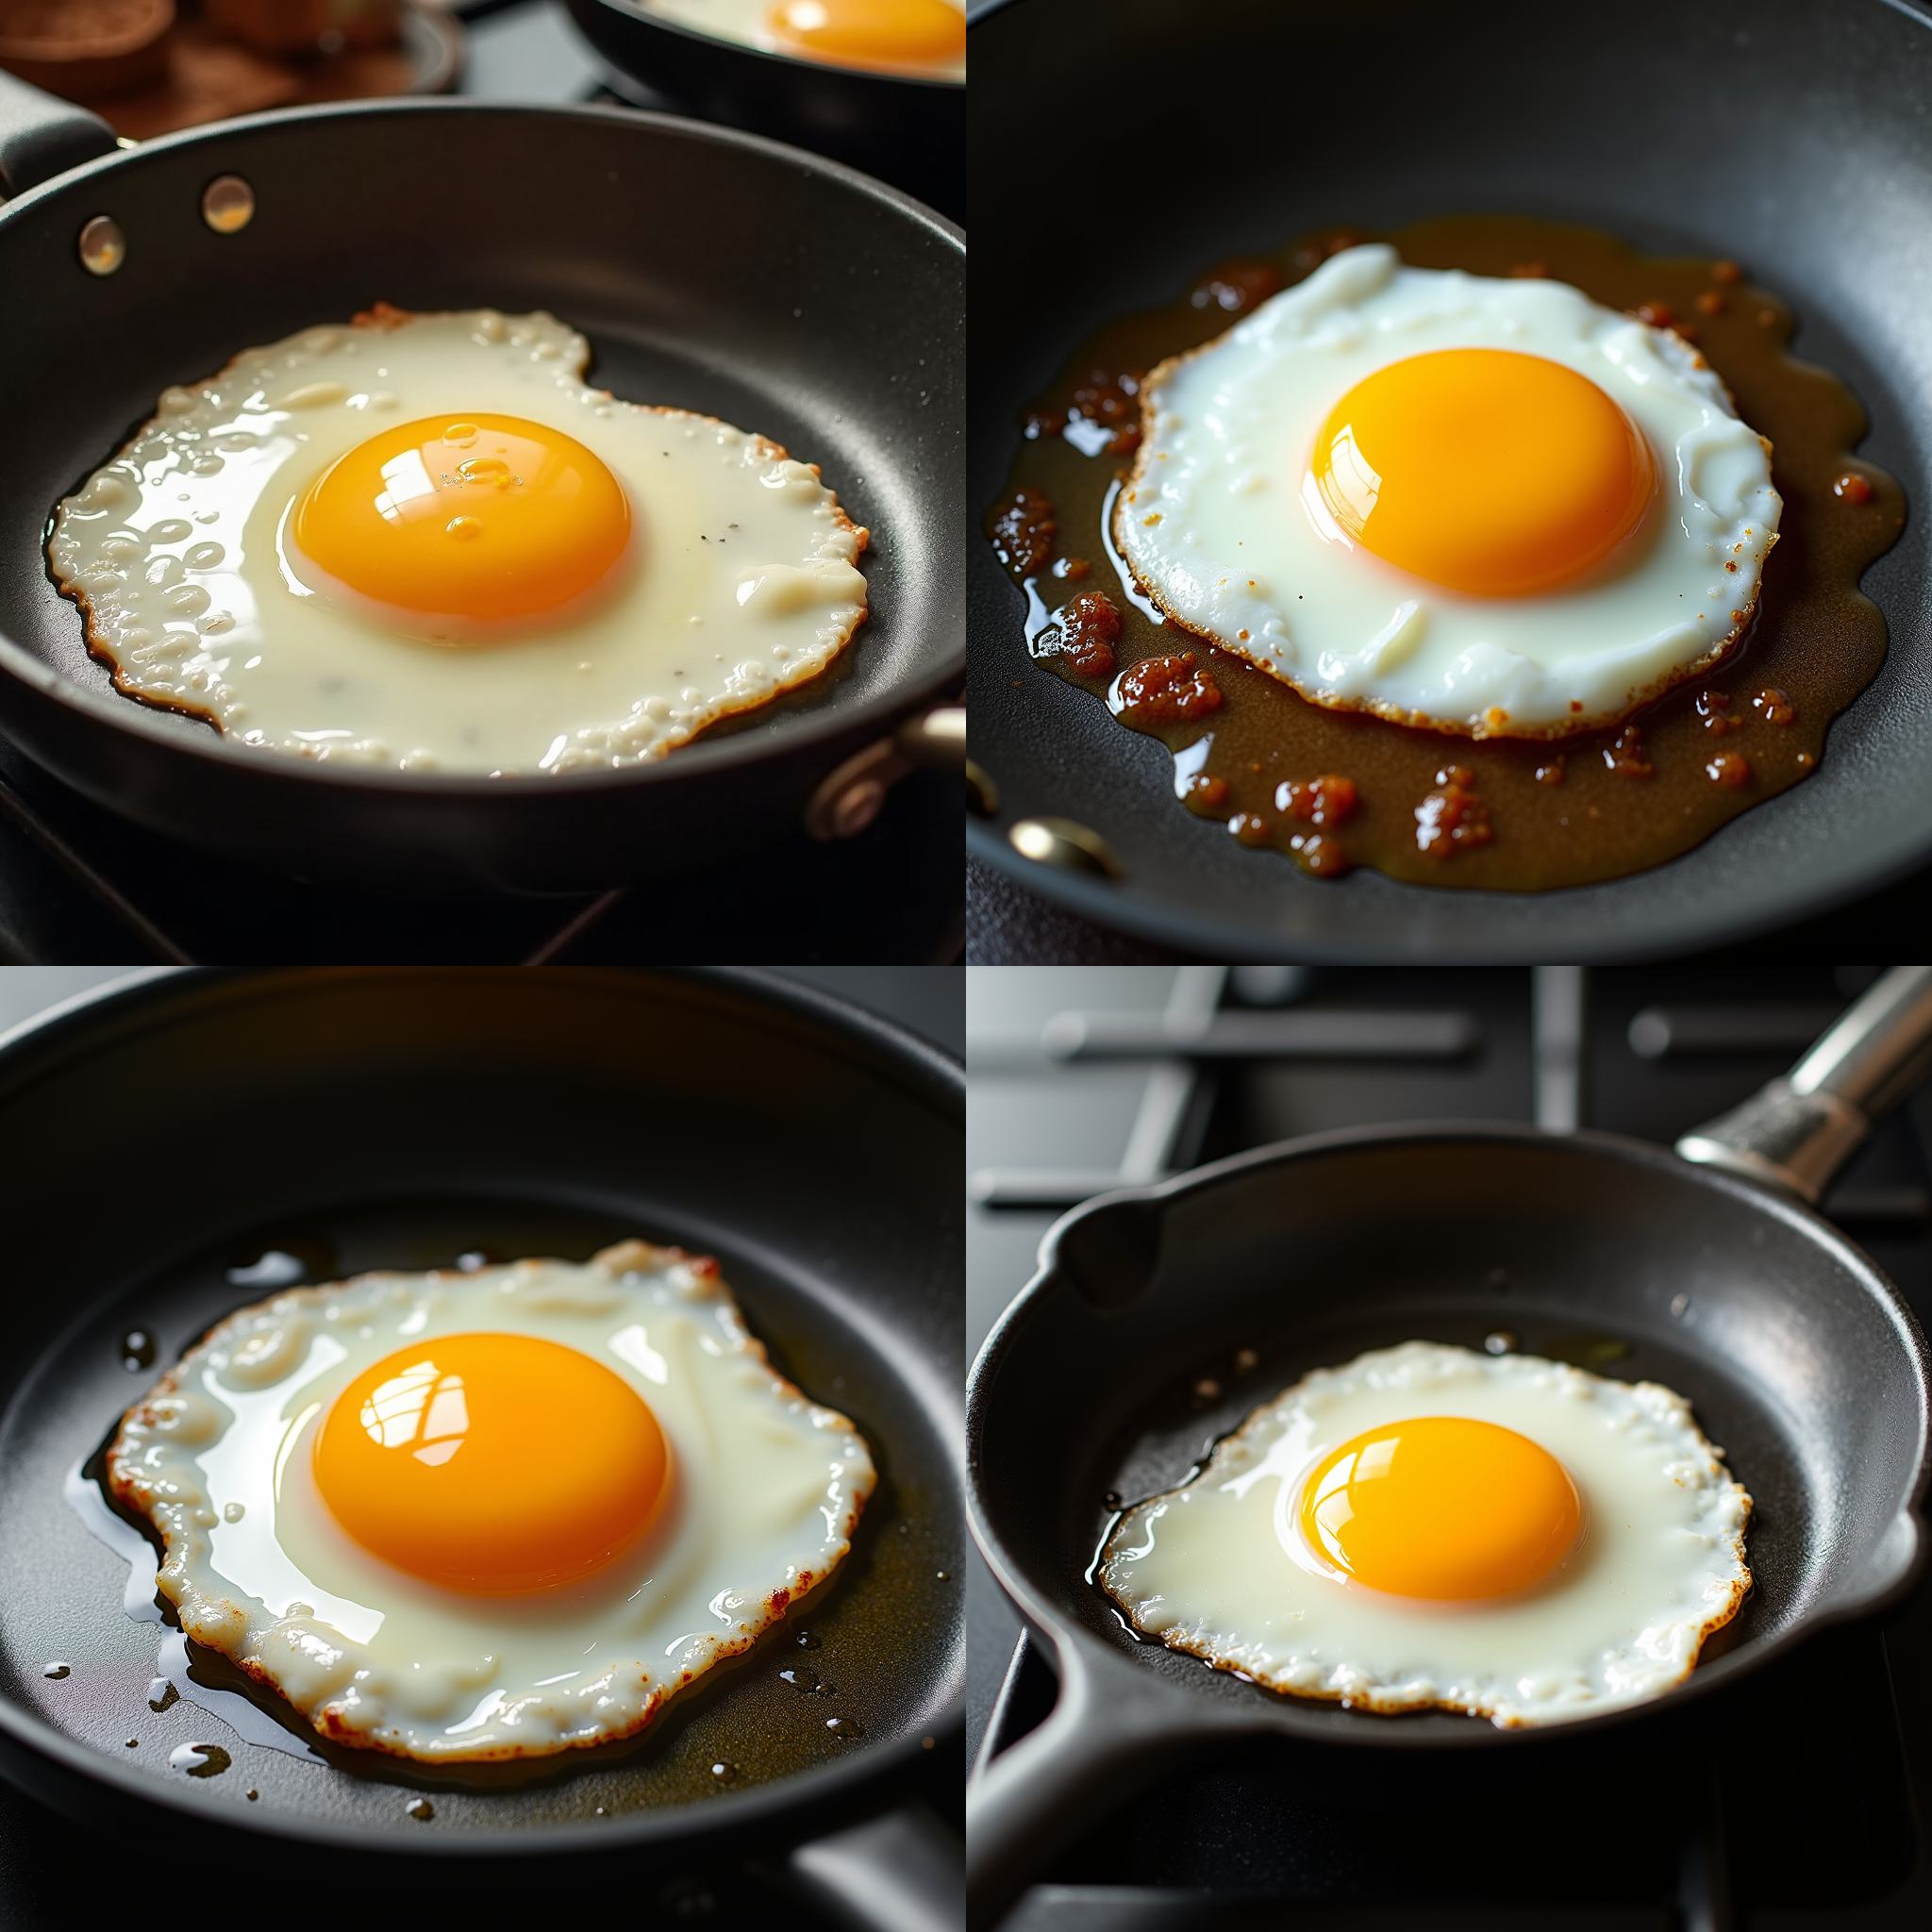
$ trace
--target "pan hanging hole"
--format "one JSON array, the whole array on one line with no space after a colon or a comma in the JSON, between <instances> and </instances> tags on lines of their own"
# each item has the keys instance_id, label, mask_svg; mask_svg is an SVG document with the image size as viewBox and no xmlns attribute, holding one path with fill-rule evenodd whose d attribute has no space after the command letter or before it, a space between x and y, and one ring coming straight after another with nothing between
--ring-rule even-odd
<instances>
[{"instance_id":1,"label":"pan hanging hole","mask_svg":"<svg viewBox=\"0 0 1932 1932\"><path fill-rule=\"evenodd\" d=\"M219 234L235 234L247 226L255 213L255 196L250 184L238 175L224 175L210 180L204 192L201 204L202 218L210 229Z\"/></svg>"},{"instance_id":2,"label":"pan hanging hole","mask_svg":"<svg viewBox=\"0 0 1932 1932\"><path fill-rule=\"evenodd\" d=\"M110 216L98 215L87 222L79 232L78 252L81 264L92 274L98 276L109 275L121 268L125 257L125 240L120 225Z\"/></svg>"}]
</instances>

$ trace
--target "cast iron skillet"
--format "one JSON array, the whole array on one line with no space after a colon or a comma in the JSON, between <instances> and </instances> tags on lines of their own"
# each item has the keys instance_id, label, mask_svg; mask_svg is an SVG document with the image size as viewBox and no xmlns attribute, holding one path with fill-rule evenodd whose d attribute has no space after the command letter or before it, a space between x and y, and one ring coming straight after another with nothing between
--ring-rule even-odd
<instances>
[{"instance_id":1,"label":"cast iron skillet","mask_svg":"<svg viewBox=\"0 0 1932 1932\"><path fill-rule=\"evenodd\" d=\"M662 16L640 0L568 0L569 9L581 32L616 74L620 91L640 85L698 113L808 146L908 188L934 205L957 214L963 201L966 174L966 88L959 83L841 67L772 54L705 33Z\"/></svg>"},{"instance_id":2,"label":"cast iron skillet","mask_svg":"<svg viewBox=\"0 0 1932 1932\"><path fill-rule=\"evenodd\" d=\"M1917 5L1881 0L1821 8L1801 0L1639 1L1607 14L1521 0L1475 8L1382 0L1343 8L1224 0L1118 0L1101 36L1082 0L1008 0L973 25L972 143L979 158L969 508L975 525L1001 492L1022 411L1087 331L1104 319L1174 298L1206 265L1325 225L1393 226L1430 215L1498 211L1597 225L1647 250L1740 258L1793 304L1799 353L1836 369L1864 402L1874 426L1863 452L1902 479L1912 516L1901 541L1864 579L1890 624L1890 653L1876 681L1836 724L1819 774L1669 864L1620 881L1535 895L1412 888L1364 871L1335 884L1305 879L1177 808L1164 748L1121 729L1091 698L1027 666L1015 591L977 539L969 562L974 758L999 788L998 820L968 827L975 853L1081 914L1203 958L1590 959L1678 952L1776 926L1873 889L1932 856L1932 568L1924 509L1932 497L1932 32ZM1022 859L1005 836L1017 818L1063 814L1102 833L1124 869L1116 881ZM993 221L1022 195L1036 218ZM1062 122L1090 112L1086 139Z\"/></svg>"},{"instance_id":3,"label":"cast iron skillet","mask_svg":"<svg viewBox=\"0 0 1932 1932\"><path fill-rule=\"evenodd\" d=\"M961 675L959 450L963 411L963 248L959 233L905 196L830 163L751 137L632 111L433 101L338 106L225 122L116 155L105 125L1 75L0 227L0 411L10 427L0 492L0 731L73 786L158 830L283 869L375 885L557 891L610 886L795 828L820 780L929 707ZM682 405L762 430L815 462L874 538L867 571L874 614L839 670L744 725L640 769L512 785L476 777L358 774L238 749L200 724L121 698L84 650L77 612L54 591L41 549L53 505L121 443L166 385L206 376L239 350L380 300L423 309L465 305L551 309L591 338L593 377L629 399ZM200 215L205 186L225 173L251 183L257 212L239 234L214 233ZM82 225L104 213L125 232L124 266L98 278L76 257Z\"/></svg>"},{"instance_id":4,"label":"cast iron skillet","mask_svg":"<svg viewBox=\"0 0 1932 1932\"><path fill-rule=\"evenodd\" d=\"M958 1753L961 1615L955 1585L961 1534L959 1261L962 1087L958 1065L882 1022L787 984L739 972L397 970L163 975L72 1003L0 1043L8 1293L0 1395L0 1770L84 1820L152 1843L195 1827L424 1858L620 1851L637 1871L688 1858L789 1858L796 1874L869 1924L938 1928L957 1917L958 1850L927 1811L899 1810L908 1767ZM876 1447L883 1479L846 1572L798 1614L820 1645L806 1654L783 1632L634 1748L578 1755L487 1789L339 1751L325 1766L240 1738L191 1703L153 1714L146 1698L161 1631L123 1613L126 1568L62 1500L62 1482L167 1362L223 1312L262 1293L225 1274L272 1249L297 1256L313 1280L365 1267L445 1265L465 1250L583 1256L630 1231L718 1254L756 1328L803 1387L847 1409ZM210 1740L233 1753L227 1773L199 1779L168 1768L171 1749ZM803 1696L776 1674L808 1656L839 1696ZM120 1338L138 1327L156 1339L156 1366L129 1374ZM405 1814L410 1781L430 1786L433 1824ZM849 1746L824 1728L829 1713L859 1725ZM739 1781L721 1790L712 1763L737 1765Z\"/></svg>"},{"instance_id":5,"label":"cast iron skillet","mask_svg":"<svg viewBox=\"0 0 1932 1932\"><path fill-rule=\"evenodd\" d=\"M1779 1082L1669 1151L1604 1134L1548 1135L1519 1125L1450 1124L1327 1134L1242 1154L1158 1186L1107 1194L1065 1216L1043 1241L1040 1271L989 1337L969 1379L967 1429L972 1529L999 1582L1055 1649L1061 1687L1054 1713L969 1787L969 1921L991 1924L1059 1841L1161 1774L1244 1739L1302 1739L1336 1752L1521 1750L1626 1724L1664 1724L1681 1707L1750 1674L1819 1627L1890 1606L1923 1569L1932 1358L1909 1311L1870 1260L1807 1206L1932 1057L1932 968L1891 972ZM1084 1574L1107 1523L1106 1493L1137 1499L1181 1481L1208 1441L1307 1370L1418 1337L1473 1346L1507 1327L1526 1352L1574 1350L1585 1337L1628 1345L1604 1372L1666 1382L1687 1397L1757 1504L1747 1544L1756 1584L1735 1628L1684 1685L1656 1702L1564 1724L1511 1732L1447 1712L1387 1719L1274 1695L1131 1634ZM1263 1357L1217 1407L1194 1410L1187 1391L1245 1346Z\"/></svg>"}]
</instances>

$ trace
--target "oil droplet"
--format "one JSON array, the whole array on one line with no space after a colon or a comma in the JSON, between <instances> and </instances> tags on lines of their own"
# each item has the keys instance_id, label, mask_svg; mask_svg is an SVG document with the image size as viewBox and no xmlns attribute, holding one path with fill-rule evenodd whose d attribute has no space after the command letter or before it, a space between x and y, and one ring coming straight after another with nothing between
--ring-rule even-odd
<instances>
[{"instance_id":1,"label":"oil droplet","mask_svg":"<svg viewBox=\"0 0 1932 1932\"><path fill-rule=\"evenodd\" d=\"M138 1748L140 1740L134 1737L129 1737L124 1740L125 1748L132 1749Z\"/></svg>"},{"instance_id":2,"label":"oil droplet","mask_svg":"<svg viewBox=\"0 0 1932 1932\"><path fill-rule=\"evenodd\" d=\"M949 1580L949 1573L944 1570L940 1570L935 1573L936 1579L941 1581Z\"/></svg>"},{"instance_id":3,"label":"oil droplet","mask_svg":"<svg viewBox=\"0 0 1932 1932\"><path fill-rule=\"evenodd\" d=\"M466 422L456 422L447 425L443 434L444 442L457 446L465 446L475 441L478 433L477 425Z\"/></svg>"},{"instance_id":4,"label":"oil droplet","mask_svg":"<svg viewBox=\"0 0 1932 1932\"><path fill-rule=\"evenodd\" d=\"M170 1708L178 1699L179 1693L170 1679L164 1676L157 1676L151 1681L147 1694L147 1700L150 1709L158 1713Z\"/></svg>"},{"instance_id":5,"label":"oil droplet","mask_svg":"<svg viewBox=\"0 0 1932 1932\"><path fill-rule=\"evenodd\" d=\"M1486 1336L1484 1345L1486 1352L1492 1356L1502 1356L1515 1352L1519 1345L1517 1337L1511 1332L1498 1330Z\"/></svg>"},{"instance_id":6,"label":"oil droplet","mask_svg":"<svg viewBox=\"0 0 1932 1932\"><path fill-rule=\"evenodd\" d=\"M239 1522L243 1518L245 1512L243 1504L231 1500L222 1507L224 1520L231 1524Z\"/></svg>"},{"instance_id":7,"label":"oil droplet","mask_svg":"<svg viewBox=\"0 0 1932 1932\"><path fill-rule=\"evenodd\" d=\"M806 1649L815 1649L820 1647L820 1639L816 1634L808 1629L802 1628L796 1633L795 1641L798 1647Z\"/></svg>"},{"instance_id":8,"label":"oil droplet","mask_svg":"<svg viewBox=\"0 0 1932 1932\"><path fill-rule=\"evenodd\" d=\"M1234 1358L1234 1366L1236 1374L1245 1374L1251 1372L1259 1364L1259 1353L1252 1347L1243 1347L1236 1351Z\"/></svg>"},{"instance_id":9,"label":"oil droplet","mask_svg":"<svg viewBox=\"0 0 1932 1932\"><path fill-rule=\"evenodd\" d=\"M131 1372L145 1370L154 1364L157 1351L153 1337L145 1329L134 1328L127 1331L121 1339L120 1346L124 1366Z\"/></svg>"},{"instance_id":10,"label":"oil droplet","mask_svg":"<svg viewBox=\"0 0 1932 1932\"><path fill-rule=\"evenodd\" d=\"M712 1777L719 1785L728 1785L736 1782L741 1774L737 1766L727 1761L713 1762L710 1768Z\"/></svg>"},{"instance_id":11,"label":"oil droplet","mask_svg":"<svg viewBox=\"0 0 1932 1932\"><path fill-rule=\"evenodd\" d=\"M191 1742L178 1747L169 1757L170 1767L196 1777L210 1777L224 1773L231 1764L230 1756L224 1748L213 1744Z\"/></svg>"},{"instance_id":12,"label":"oil droplet","mask_svg":"<svg viewBox=\"0 0 1932 1932\"><path fill-rule=\"evenodd\" d=\"M475 1272L491 1265L491 1256L485 1251L468 1251L458 1257L455 1264L458 1269L464 1272Z\"/></svg>"},{"instance_id":13,"label":"oil droplet","mask_svg":"<svg viewBox=\"0 0 1932 1932\"><path fill-rule=\"evenodd\" d=\"M435 1814L433 1806L427 1797L418 1796L408 1802L405 1807L406 1815L419 1822L427 1822L433 1819Z\"/></svg>"},{"instance_id":14,"label":"oil droplet","mask_svg":"<svg viewBox=\"0 0 1932 1932\"><path fill-rule=\"evenodd\" d=\"M1689 1296L1681 1292L1674 1296L1669 1306L1669 1312L1674 1318L1682 1319L1690 1306Z\"/></svg>"},{"instance_id":15,"label":"oil droplet","mask_svg":"<svg viewBox=\"0 0 1932 1932\"><path fill-rule=\"evenodd\" d=\"M816 1673L808 1667L800 1666L782 1669L779 1674L781 1679L804 1694L815 1694L821 1690L821 1681Z\"/></svg>"},{"instance_id":16,"label":"oil droplet","mask_svg":"<svg viewBox=\"0 0 1932 1932\"><path fill-rule=\"evenodd\" d=\"M1103 1500L1104 1507L1110 1511L1118 1511L1123 1506L1124 1498L1118 1491L1108 1490L1104 1493Z\"/></svg>"},{"instance_id":17,"label":"oil droplet","mask_svg":"<svg viewBox=\"0 0 1932 1932\"><path fill-rule=\"evenodd\" d=\"M862 1728L853 1720L833 1716L825 1721L825 1728L841 1742L849 1742L862 1736Z\"/></svg>"},{"instance_id":18,"label":"oil droplet","mask_svg":"<svg viewBox=\"0 0 1932 1932\"><path fill-rule=\"evenodd\" d=\"M465 516L456 516L445 525L446 535L460 541L473 541L483 534L482 525L476 519Z\"/></svg>"},{"instance_id":19,"label":"oil droplet","mask_svg":"<svg viewBox=\"0 0 1932 1932\"><path fill-rule=\"evenodd\" d=\"M47 1664L43 1670L43 1676L52 1680L65 1679L71 1673L71 1665L63 1661L54 1661Z\"/></svg>"},{"instance_id":20,"label":"oil droplet","mask_svg":"<svg viewBox=\"0 0 1932 1932\"><path fill-rule=\"evenodd\" d=\"M251 1803L258 1800L259 1794L257 1789L251 1788L245 1791L245 1798Z\"/></svg>"},{"instance_id":21,"label":"oil droplet","mask_svg":"<svg viewBox=\"0 0 1932 1932\"><path fill-rule=\"evenodd\" d=\"M1198 1407L1206 1407L1219 1400L1223 1392L1220 1381L1211 1377L1202 1377L1194 1383L1191 1392L1194 1404Z\"/></svg>"},{"instance_id":22,"label":"oil droplet","mask_svg":"<svg viewBox=\"0 0 1932 1932\"><path fill-rule=\"evenodd\" d=\"M594 1807L594 1815L601 1817L607 1815L606 1807L600 1805Z\"/></svg>"},{"instance_id":23,"label":"oil droplet","mask_svg":"<svg viewBox=\"0 0 1932 1932\"><path fill-rule=\"evenodd\" d=\"M462 460L457 466L457 475L466 482L481 486L504 487L510 482L511 475L508 464L499 458L480 457Z\"/></svg>"}]
</instances>

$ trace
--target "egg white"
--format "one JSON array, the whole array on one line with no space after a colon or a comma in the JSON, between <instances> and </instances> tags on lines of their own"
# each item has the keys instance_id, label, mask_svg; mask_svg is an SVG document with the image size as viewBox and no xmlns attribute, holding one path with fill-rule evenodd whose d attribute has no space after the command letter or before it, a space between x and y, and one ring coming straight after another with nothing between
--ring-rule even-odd
<instances>
[{"instance_id":1,"label":"egg white","mask_svg":"<svg viewBox=\"0 0 1932 1932\"><path fill-rule=\"evenodd\" d=\"M1687 1401L1657 1383L1622 1384L1547 1359L1412 1341L1309 1374L1252 1413L1191 1483L1128 1507L1109 1533L1094 1574L1138 1631L1277 1691L1385 1713L1433 1707L1489 1716L1503 1728L1572 1720L1655 1697L1690 1674L1706 1637L1734 1617L1751 1583L1742 1542L1752 1501L1698 1428ZM1542 1584L1511 1597L1439 1604L1378 1591L1348 1579L1306 1545L1297 1522L1303 1485L1331 1449L1377 1425L1422 1416L1467 1416L1514 1429L1562 1462L1581 1495L1584 1524L1576 1549Z\"/></svg>"},{"instance_id":2,"label":"egg white","mask_svg":"<svg viewBox=\"0 0 1932 1932\"><path fill-rule=\"evenodd\" d=\"M58 508L46 551L56 582L82 607L90 648L111 664L122 692L210 719L238 742L276 752L411 771L544 774L656 759L725 715L755 708L824 672L866 619L867 589L857 563L868 541L812 467L773 442L704 415L621 401L581 380L591 354L586 338L544 312L510 317L490 309L419 315L384 309L242 353L205 383L165 391L153 419ZM391 425L442 413L519 416L567 432L603 459L629 499L635 540L606 583L569 610L455 646L346 597L322 594L285 552L289 509L333 460Z\"/></svg>"},{"instance_id":3,"label":"egg white","mask_svg":"<svg viewBox=\"0 0 1932 1932\"><path fill-rule=\"evenodd\" d=\"M1259 665L1317 703L1467 736L1555 737L1605 724L1726 656L1748 624L1782 511L1766 441L1739 420L1725 387L1694 348L1670 331L1607 308L1561 283L1408 268L1383 243L1345 250L1204 346L1158 365L1141 388L1142 442L1114 514L1113 538L1133 576L1170 618ZM1347 538L1305 483L1315 436L1335 403L1375 369L1426 352L1469 348L1513 350L1573 367L1608 395L1645 436L1657 460L1659 496L1641 529L1587 578L1542 594L1501 599L1463 594L1400 570Z\"/></svg>"},{"instance_id":4,"label":"egg white","mask_svg":"<svg viewBox=\"0 0 1932 1932\"><path fill-rule=\"evenodd\" d=\"M227 1656L335 1741L434 1762L542 1756L634 1734L719 1662L741 1652L841 1565L876 1476L867 1445L848 1418L810 1401L772 1369L712 1261L629 1241L579 1266L538 1258L470 1273L376 1274L278 1294L219 1324L125 1417L106 1458L108 1486L124 1505L153 1523L165 1546L157 1582L191 1640ZM340 1529L310 1470L313 1438L336 1393L397 1348L467 1331L531 1334L575 1348L631 1383L651 1407L668 1444L675 1483L634 1557L584 1582L511 1599L443 1590L379 1559Z\"/></svg>"}]
</instances>

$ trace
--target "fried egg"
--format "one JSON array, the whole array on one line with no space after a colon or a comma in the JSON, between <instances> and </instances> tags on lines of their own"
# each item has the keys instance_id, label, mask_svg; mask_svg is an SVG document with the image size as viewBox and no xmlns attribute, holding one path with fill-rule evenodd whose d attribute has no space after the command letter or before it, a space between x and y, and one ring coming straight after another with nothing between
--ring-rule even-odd
<instances>
[{"instance_id":1,"label":"fried egg","mask_svg":"<svg viewBox=\"0 0 1932 1932\"><path fill-rule=\"evenodd\" d=\"M651 10L675 23L766 51L834 65L854 66L921 77L964 81L966 75L966 30L964 0L649 0Z\"/></svg>"},{"instance_id":2,"label":"fried egg","mask_svg":"<svg viewBox=\"0 0 1932 1932\"><path fill-rule=\"evenodd\" d=\"M1747 627L1782 509L1766 441L1739 419L1724 383L1684 339L1553 281L1407 268L1386 244L1348 248L1203 347L1158 365L1141 387L1142 434L1135 467L1116 504L1112 534L1141 589L1172 619L1269 671L1314 702L1468 736L1553 737L1603 725L1726 656Z\"/></svg>"},{"instance_id":3,"label":"fried egg","mask_svg":"<svg viewBox=\"0 0 1932 1932\"><path fill-rule=\"evenodd\" d=\"M46 550L56 583L82 607L90 649L111 664L123 693L208 718L236 741L274 751L415 771L551 773L654 760L723 716L757 707L825 671L865 618L868 593L857 563L867 542L817 472L767 439L688 411L625 403L586 384L587 340L546 313L509 316L489 309L416 316L378 308L347 325L316 327L241 355L205 383L165 391L153 420L58 508Z\"/></svg>"},{"instance_id":4,"label":"fried egg","mask_svg":"<svg viewBox=\"0 0 1932 1932\"><path fill-rule=\"evenodd\" d=\"M165 1551L157 1580L190 1640L225 1655L337 1742L436 1762L542 1756L635 1734L720 1661L741 1652L841 1565L875 1476L868 1446L846 1417L812 1402L772 1369L712 1260L629 1241L579 1266L538 1258L467 1273L376 1274L278 1294L220 1323L125 1417L105 1465L112 1494L157 1530Z\"/></svg>"},{"instance_id":5,"label":"fried egg","mask_svg":"<svg viewBox=\"0 0 1932 1932\"><path fill-rule=\"evenodd\" d=\"M1311 1374L1251 1414L1187 1484L1126 1509L1107 1538L1094 1574L1138 1631L1277 1691L1385 1713L1438 1707L1489 1717L1505 1728L1575 1719L1655 1697L1690 1674L1706 1638L1735 1616L1751 1583L1742 1541L1752 1501L1701 1432L1685 1399L1657 1383L1622 1384L1553 1360L1411 1341Z\"/></svg>"}]
</instances>

